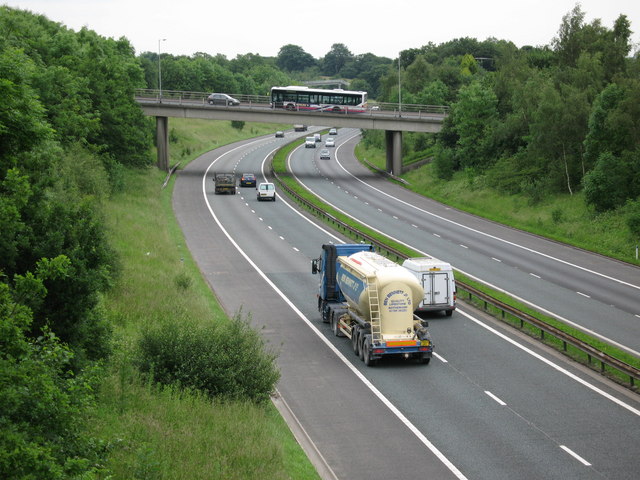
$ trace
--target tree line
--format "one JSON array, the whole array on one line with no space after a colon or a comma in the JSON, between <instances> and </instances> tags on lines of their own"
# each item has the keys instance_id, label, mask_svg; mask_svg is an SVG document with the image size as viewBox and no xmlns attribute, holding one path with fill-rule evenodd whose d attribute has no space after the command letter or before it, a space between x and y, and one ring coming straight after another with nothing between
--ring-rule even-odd
<instances>
[{"instance_id":1,"label":"tree line","mask_svg":"<svg viewBox=\"0 0 640 480\"><path fill-rule=\"evenodd\" d=\"M548 45L517 47L509 40L461 38L437 45L429 43L421 47L404 50L394 60L369 53L354 56L344 44L335 43L323 58L316 59L297 45L283 45L276 57L265 57L255 54L239 55L230 61L224 55L162 56L163 84L167 89L226 92L267 95L273 85L296 84L321 77L350 79L350 89L369 91L369 98L384 102L398 102L400 95L404 104L449 105L452 111L439 135L405 134L403 148L405 157L433 156L438 174L444 181L460 170L505 193L529 196L534 203L548 194L572 194L583 190L587 204L597 213L629 205L635 212L640 189L640 101L640 58L637 52L631 57L631 24L622 13L610 29L596 19L588 23L578 3L562 20L557 34ZM157 86L157 54L147 52L140 55L148 87ZM364 132L365 143L384 148L383 136L378 132Z\"/></svg>"},{"instance_id":2,"label":"tree line","mask_svg":"<svg viewBox=\"0 0 640 480\"><path fill-rule=\"evenodd\" d=\"M111 325L101 299L115 278L119 264L107 239L101 204L120 184L124 166L143 166L151 164L152 127L133 100L133 89L144 86L143 72L128 40L106 39L87 29L76 32L40 16L0 5L0 201L0 406L0 478L66 478L99 472L101 445L85 435L86 410L93 403L101 364L111 353Z\"/></svg>"}]
</instances>

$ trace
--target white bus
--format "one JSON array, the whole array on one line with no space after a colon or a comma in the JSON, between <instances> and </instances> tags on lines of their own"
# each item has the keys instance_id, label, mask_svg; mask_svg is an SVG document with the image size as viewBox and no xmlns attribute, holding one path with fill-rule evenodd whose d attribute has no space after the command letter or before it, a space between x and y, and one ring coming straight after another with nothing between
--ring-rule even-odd
<instances>
[{"instance_id":1,"label":"white bus","mask_svg":"<svg viewBox=\"0 0 640 480\"><path fill-rule=\"evenodd\" d=\"M367 92L359 91L351 91L339 89L315 89L302 86L290 86L286 87L271 87L271 108L283 108L288 110L313 111L323 111L341 113L361 113L366 111L367 107Z\"/></svg>"}]
</instances>

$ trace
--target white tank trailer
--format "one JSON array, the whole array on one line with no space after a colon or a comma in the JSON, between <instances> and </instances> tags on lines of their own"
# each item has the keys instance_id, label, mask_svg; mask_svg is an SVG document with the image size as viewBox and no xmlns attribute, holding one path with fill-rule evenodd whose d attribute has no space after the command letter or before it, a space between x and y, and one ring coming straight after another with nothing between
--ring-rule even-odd
<instances>
[{"instance_id":1,"label":"white tank trailer","mask_svg":"<svg viewBox=\"0 0 640 480\"><path fill-rule=\"evenodd\" d=\"M313 262L312 272L323 274L318 301L318 308L336 335L350 337L353 349L369 366L386 356L398 356L415 359L423 363L429 363L433 349L426 322L413 314L424 295L423 287L415 276L405 268L374 252L372 245L323 245L323 256Z\"/></svg>"}]
</instances>

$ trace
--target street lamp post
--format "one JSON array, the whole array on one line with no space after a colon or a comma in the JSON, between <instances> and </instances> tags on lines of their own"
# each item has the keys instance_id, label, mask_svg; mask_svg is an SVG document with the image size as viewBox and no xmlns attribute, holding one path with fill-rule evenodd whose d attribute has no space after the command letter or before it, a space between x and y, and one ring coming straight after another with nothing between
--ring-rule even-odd
<instances>
[{"instance_id":1,"label":"street lamp post","mask_svg":"<svg viewBox=\"0 0 640 480\"><path fill-rule=\"evenodd\" d=\"M399 54L398 61L398 81L399 89L398 93L399 97L399 103L398 108L399 112L399 116L401 116L401 57Z\"/></svg>"},{"instance_id":2,"label":"street lamp post","mask_svg":"<svg viewBox=\"0 0 640 480\"><path fill-rule=\"evenodd\" d=\"M162 100L162 83L161 64L161 53L160 49L161 43L162 41L166 41L166 39L159 39L158 42L158 75L159 93L160 103Z\"/></svg>"}]
</instances>

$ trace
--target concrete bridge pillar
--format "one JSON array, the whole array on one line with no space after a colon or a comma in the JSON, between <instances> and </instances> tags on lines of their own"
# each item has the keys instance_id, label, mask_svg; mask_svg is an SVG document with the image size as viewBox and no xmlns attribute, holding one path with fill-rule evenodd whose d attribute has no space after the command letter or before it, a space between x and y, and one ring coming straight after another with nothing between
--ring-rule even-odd
<instances>
[{"instance_id":1,"label":"concrete bridge pillar","mask_svg":"<svg viewBox=\"0 0 640 480\"><path fill-rule=\"evenodd\" d=\"M386 171L394 175L401 175L402 171L402 131L385 131L386 155Z\"/></svg>"},{"instance_id":2,"label":"concrete bridge pillar","mask_svg":"<svg viewBox=\"0 0 640 480\"><path fill-rule=\"evenodd\" d=\"M168 117L160 116L156 116L156 134L157 156L157 164L158 168L165 171L169 171L168 131Z\"/></svg>"}]
</instances>

